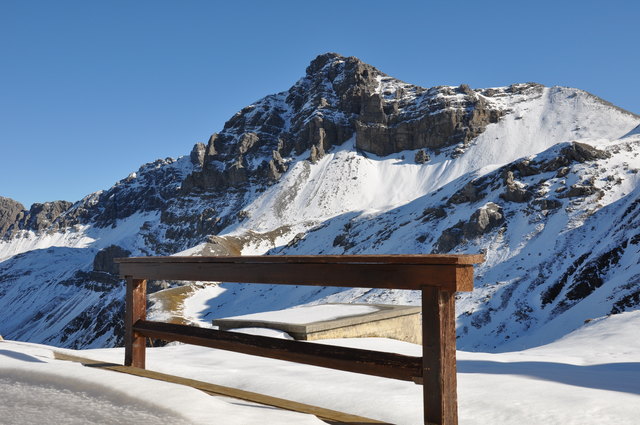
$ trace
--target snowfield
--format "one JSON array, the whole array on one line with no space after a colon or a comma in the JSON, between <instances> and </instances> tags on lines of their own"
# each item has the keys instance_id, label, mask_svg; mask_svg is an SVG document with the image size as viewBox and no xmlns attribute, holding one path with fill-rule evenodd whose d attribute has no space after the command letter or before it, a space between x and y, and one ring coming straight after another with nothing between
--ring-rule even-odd
<instances>
[{"instance_id":1,"label":"snowfield","mask_svg":"<svg viewBox=\"0 0 640 425\"><path fill-rule=\"evenodd\" d=\"M487 353L458 351L458 384L460 425L496 425L529 424L568 425L637 424L640 417L640 310L593 320L580 329L550 344L522 351ZM320 420L312 416L279 410L228 398L209 396L197 390L53 359L53 350L109 362L122 363L123 352L121 348L74 351L20 342L0 341L0 424L39 424L45 422L61 424L116 424L133 422L191 424L322 424ZM415 384L186 345L172 345L167 347L147 349L147 367L153 370L266 394L404 425L421 423L421 388ZM327 343L420 356L420 346L388 339L369 338L321 341Z\"/></svg>"}]
</instances>

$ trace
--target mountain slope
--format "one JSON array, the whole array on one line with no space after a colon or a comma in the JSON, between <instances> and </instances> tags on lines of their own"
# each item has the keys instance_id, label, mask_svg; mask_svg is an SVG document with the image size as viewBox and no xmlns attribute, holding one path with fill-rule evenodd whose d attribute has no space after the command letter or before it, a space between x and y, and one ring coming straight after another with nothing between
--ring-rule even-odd
<instances>
[{"instance_id":1,"label":"mountain slope","mask_svg":"<svg viewBox=\"0 0 640 425\"><path fill-rule=\"evenodd\" d=\"M461 348L496 350L514 343L529 347L577 329L586 319L637 308L639 302L637 248L639 118L581 90L528 83L489 89L443 86L426 89L401 82L354 58L325 53L313 61L302 78L287 91L264 98L236 113L207 144L197 143L188 156L146 164L108 190L91 194L76 203L35 204L29 210L7 198L0 198L0 315L5 323L0 331L5 337L76 347L94 347L118 344L121 338L122 285L105 264L119 251L139 255L317 254L485 252L488 261L477 268L475 292L460 296L458 328ZM187 320L205 325L214 317L282 308L307 302L342 301L416 303L417 295L406 292L231 285L193 287L192 296L209 299ZM159 282L155 290L174 284Z\"/></svg>"}]
</instances>

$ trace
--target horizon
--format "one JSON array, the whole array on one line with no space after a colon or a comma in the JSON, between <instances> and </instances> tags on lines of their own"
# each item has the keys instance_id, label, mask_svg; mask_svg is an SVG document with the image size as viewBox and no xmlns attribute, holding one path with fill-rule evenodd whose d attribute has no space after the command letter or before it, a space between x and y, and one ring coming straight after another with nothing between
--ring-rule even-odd
<instances>
[{"instance_id":1,"label":"horizon","mask_svg":"<svg viewBox=\"0 0 640 425\"><path fill-rule=\"evenodd\" d=\"M326 3L321 10L315 5L285 1L272 6L249 1L227 5L196 1L178 6L168 2L85 4L76 0L52 4L45 2L7 2L0 4L0 35L8 42L0 46L6 64L0 112L7 122L0 126L4 162L0 170L0 196L11 198L29 208L32 203L59 200L76 201L93 192L108 188L144 164L159 158L187 156L195 143L204 142L240 109L269 94L286 90L302 77L310 60L327 51L357 57L395 78L424 87L467 84L474 88L496 87L532 81L549 86L566 86L584 90L634 114L640 112L636 71L639 60L633 53L640 31L633 21L640 7L628 2L607 2L607 8L592 4L558 4L547 2L535 10L505 2L466 6L401 2L391 9L383 2Z\"/></svg>"}]
</instances>

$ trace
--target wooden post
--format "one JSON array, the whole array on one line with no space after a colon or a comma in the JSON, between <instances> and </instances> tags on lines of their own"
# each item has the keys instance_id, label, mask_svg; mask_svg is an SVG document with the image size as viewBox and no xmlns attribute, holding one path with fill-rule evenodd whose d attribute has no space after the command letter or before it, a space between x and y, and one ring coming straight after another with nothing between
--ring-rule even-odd
<instances>
[{"instance_id":1,"label":"wooden post","mask_svg":"<svg viewBox=\"0 0 640 425\"><path fill-rule=\"evenodd\" d=\"M133 331L133 326L137 321L146 319L146 280L142 279L137 279L127 276L125 312L125 366L131 366L145 369L145 360L146 338Z\"/></svg>"},{"instance_id":2,"label":"wooden post","mask_svg":"<svg viewBox=\"0 0 640 425\"><path fill-rule=\"evenodd\" d=\"M422 289L422 328L423 360L423 385L424 419L425 425L457 425L456 348L455 311L455 292L445 291L435 287L424 287Z\"/></svg>"}]
</instances>

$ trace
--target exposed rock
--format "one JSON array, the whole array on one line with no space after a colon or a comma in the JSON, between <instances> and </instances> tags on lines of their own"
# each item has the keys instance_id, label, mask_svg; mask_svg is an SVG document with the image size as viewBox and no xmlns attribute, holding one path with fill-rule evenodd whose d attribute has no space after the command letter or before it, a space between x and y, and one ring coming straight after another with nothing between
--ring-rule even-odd
<instances>
[{"instance_id":1,"label":"exposed rock","mask_svg":"<svg viewBox=\"0 0 640 425\"><path fill-rule=\"evenodd\" d=\"M449 252L459 245L467 241L486 234L505 223L504 215L501 207L494 203L490 202L485 205L474 212L467 222L459 222L454 226L445 230L436 242L434 248L434 253L444 253Z\"/></svg>"},{"instance_id":2,"label":"exposed rock","mask_svg":"<svg viewBox=\"0 0 640 425\"><path fill-rule=\"evenodd\" d=\"M424 149L421 149L417 151L415 155L414 160L417 164L423 164L427 162L431 159L429 155Z\"/></svg>"},{"instance_id":3,"label":"exposed rock","mask_svg":"<svg viewBox=\"0 0 640 425\"><path fill-rule=\"evenodd\" d=\"M190 154L190 159L193 164L199 167L203 167L206 152L207 148L203 143L196 143L193 148Z\"/></svg>"},{"instance_id":4,"label":"exposed rock","mask_svg":"<svg viewBox=\"0 0 640 425\"><path fill-rule=\"evenodd\" d=\"M542 172L555 171L559 171L557 173L566 175L567 171L563 169L568 166L573 162L577 162L582 163L599 159L606 159L612 155L608 152L599 150L589 145L574 141L561 149L558 156L552 159L536 164Z\"/></svg>"},{"instance_id":5,"label":"exposed rock","mask_svg":"<svg viewBox=\"0 0 640 425\"><path fill-rule=\"evenodd\" d=\"M77 270L71 278L60 281L59 284L63 286L71 286L77 288L81 288L97 292L107 292L112 290L116 287L121 285L121 281L117 273L112 273L101 271L88 271Z\"/></svg>"},{"instance_id":6,"label":"exposed rock","mask_svg":"<svg viewBox=\"0 0 640 425\"><path fill-rule=\"evenodd\" d=\"M319 151L317 147L315 146L311 146L310 151L309 161L312 163L316 163L324 154L324 152Z\"/></svg>"},{"instance_id":7,"label":"exposed rock","mask_svg":"<svg viewBox=\"0 0 640 425\"><path fill-rule=\"evenodd\" d=\"M174 239L178 239L195 235L199 235L203 236L215 234L222 224L217 210L211 206L203 209L198 213L194 213L190 214L182 212L178 214L171 211L163 211L160 218L161 222L170 226L165 233L165 237ZM184 224L181 226L174 226L177 224ZM238 218L242 217L240 214Z\"/></svg>"},{"instance_id":8,"label":"exposed rock","mask_svg":"<svg viewBox=\"0 0 640 425\"><path fill-rule=\"evenodd\" d=\"M561 292L569 279L576 271L586 260L591 254L590 252L582 255L571 264L559 279L558 281L554 283L550 286L541 295L541 303L543 307L550 303L554 302Z\"/></svg>"},{"instance_id":9,"label":"exposed rock","mask_svg":"<svg viewBox=\"0 0 640 425\"><path fill-rule=\"evenodd\" d=\"M578 184L574 184L567 191L557 196L560 198L564 198L583 197L592 195L596 193L601 192L601 190L592 185Z\"/></svg>"},{"instance_id":10,"label":"exposed rock","mask_svg":"<svg viewBox=\"0 0 640 425\"><path fill-rule=\"evenodd\" d=\"M464 224L463 229L464 235L466 239L471 239L485 234L504 223L505 221L504 215L501 207L495 203L489 202L484 206L475 211L470 218L468 222Z\"/></svg>"},{"instance_id":11,"label":"exposed rock","mask_svg":"<svg viewBox=\"0 0 640 425\"><path fill-rule=\"evenodd\" d=\"M635 309L640 305L640 280L636 275L634 288L639 288L627 295L626 295L615 302L611 310L611 314L616 314L621 313L628 310Z\"/></svg>"},{"instance_id":12,"label":"exposed rock","mask_svg":"<svg viewBox=\"0 0 640 425\"><path fill-rule=\"evenodd\" d=\"M115 258L131 256L131 252L116 245L112 245L99 251L94 258L93 269L95 271L105 272L114 275L118 275L119 271L118 264L114 262Z\"/></svg>"},{"instance_id":13,"label":"exposed rock","mask_svg":"<svg viewBox=\"0 0 640 425\"><path fill-rule=\"evenodd\" d=\"M536 175L540 173L540 171L530 160L524 159L525 160L517 161L514 165L514 167L518 172L521 177L531 176L532 175Z\"/></svg>"},{"instance_id":14,"label":"exposed rock","mask_svg":"<svg viewBox=\"0 0 640 425\"><path fill-rule=\"evenodd\" d=\"M483 132L488 124L497 122L505 112L491 107L487 102L473 93L455 101L445 96L439 97L435 96L417 107L419 111L401 112L386 116L384 120L380 118L372 122L365 121L358 117L356 124L356 146L361 149L382 156L401 151L428 148L434 149L461 144L465 145ZM438 90L433 88L435 95ZM378 102L376 97L372 102Z\"/></svg>"},{"instance_id":15,"label":"exposed rock","mask_svg":"<svg viewBox=\"0 0 640 425\"><path fill-rule=\"evenodd\" d=\"M467 202L476 202L481 198L480 191L472 181L467 183L464 187L450 197L448 203L459 204Z\"/></svg>"},{"instance_id":16,"label":"exposed rock","mask_svg":"<svg viewBox=\"0 0 640 425\"><path fill-rule=\"evenodd\" d=\"M427 208L423 211L422 220L424 222L436 219L440 219L446 217L447 214L445 209L442 205L437 207L431 207Z\"/></svg>"},{"instance_id":17,"label":"exposed rock","mask_svg":"<svg viewBox=\"0 0 640 425\"><path fill-rule=\"evenodd\" d=\"M213 133L210 137L206 147L205 156L209 157L213 157L218 154L218 150L216 148L215 143L218 137L218 133Z\"/></svg>"},{"instance_id":18,"label":"exposed rock","mask_svg":"<svg viewBox=\"0 0 640 425\"><path fill-rule=\"evenodd\" d=\"M17 224L26 212L24 206L20 203L12 199L3 197L0 196L0 238L6 237L7 238L13 234L12 230L16 229Z\"/></svg>"},{"instance_id":19,"label":"exposed rock","mask_svg":"<svg viewBox=\"0 0 640 425\"><path fill-rule=\"evenodd\" d=\"M124 300L120 299L113 299L109 302L104 304L96 304L89 307L69 322L60 330L60 343L73 349L79 349L101 340L106 335L113 340L112 344L115 346L121 346L124 341ZM74 336L73 340L67 343L70 336Z\"/></svg>"},{"instance_id":20,"label":"exposed rock","mask_svg":"<svg viewBox=\"0 0 640 425\"><path fill-rule=\"evenodd\" d=\"M566 294L567 300L576 301L583 299L604 284L603 276L608 268L618 263L624 251L624 246L619 246L605 252L585 265L573 278L573 282Z\"/></svg>"},{"instance_id":21,"label":"exposed rock","mask_svg":"<svg viewBox=\"0 0 640 425\"><path fill-rule=\"evenodd\" d=\"M269 169L268 176L271 180L275 180L279 179L282 174L286 172L287 168L286 164L278 151L274 150L272 153L272 158L268 164Z\"/></svg>"},{"instance_id":22,"label":"exposed rock","mask_svg":"<svg viewBox=\"0 0 640 425\"><path fill-rule=\"evenodd\" d=\"M532 196L531 192L523 188L515 181L514 177L513 172L507 171L505 175L505 192L500 194L500 198L510 202L523 203L528 201Z\"/></svg>"},{"instance_id":23,"label":"exposed rock","mask_svg":"<svg viewBox=\"0 0 640 425\"><path fill-rule=\"evenodd\" d=\"M269 96L243 109L226 122L223 131L212 136L206 148L202 168L191 173L182 184L183 194L195 191L219 191L239 186L249 181L267 184L280 178L285 169L282 165L290 155L298 155L308 150L310 162L317 162L332 147L343 143L355 134L356 148L379 155L386 155L404 150L445 147L460 144L464 146L483 131L488 124L495 122L505 113L464 84L458 88L438 87L428 90L396 80L354 57L343 57L334 53L328 53L315 58L306 70L306 75L286 92ZM276 150L282 160L270 162L264 157ZM194 163L200 164L201 146L194 155ZM425 152L415 159L421 163L429 159Z\"/></svg>"},{"instance_id":24,"label":"exposed rock","mask_svg":"<svg viewBox=\"0 0 640 425\"><path fill-rule=\"evenodd\" d=\"M562 202L555 199L537 199L532 202L533 205L535 205L539 206L541 210L553 210L562 207Z\"/></svg>"},{"instance_id":25,"label":"exposed rock","mask_svg":"<svg viewBox=\"0 0 640 425\"><path fill-rule=\"evenodd\" d=\"M454 226L445 230L441 235L436 242L434 246L434 253L447 253L452 251L456 247L465 241L462 228L464 223L460 222Z\"/></svg>"},{"instance_id":26,"label":"exposed rock","mask_svg":"<svg viewBox=\"0 0 640 425\"><path fill-rule=\"evenodd\" d=\"M65 214L74 205L70 202L66 201L57 201L41 203L34 203L29 210L24 210L21 204L7 198L0 198L0 237L10 237L15 234L18 230L29 230L34 232L53 231L64 228L76 223L73 217L66 217ZM20 212L16 211L21 208Z\"/></svg>"},{"instance_id":27,"label":"exposed rock","mask_svg":"<svg viewBox=\"0 0 640 425\"><path fill-rule=\"evenodd\" d=\"M471 89L469 85L465 84L461 84L457 89L457 92L462 94L471 95L471 96L475 95L475 92Z\"/></svg>"},{"instance_id":28,"label":"exposed rock","mask_svg":"<svg viewBox=\"0 0 640 425\"><path fill-rule=\"evenodd\" d=\"M306 236L305 233L300 232L295 235L294 238L289 241L286 245L286 247L293 247L295 246L303 240L304 240L305 236Z\"/></svg>"},{"instance_id":29,"label":"exposed rock","mask_svg":"<svg viewBox=\"0 0 640 425\"><path fill-rule=\"evenodd\" d=\"M599 150L587 144L578 142L572 142L570 145L562 149L561 153L570 160L577 162L583 163L589 161L593 161L599 159L606 159L611 157L611 154L605 151Z\"/></svg>"},{"instance_id":30,"label":"exposed rock","mask_svg":"<svg viewBox=\"0 0 640 425\"><path fill-rule=\"evenodd\" d=\"M238 152L243 155L250 151L256 144L260 140L257 134L253 132L247 132L240 137L240 141L238 147Z\"/></svg>"},{"instance_id":31,"label":"exposed rock","mask_svg":"<svg viewBox=\"0 0 640 425\"><path fill-rule=\"evenodd\" d=\"M568 167L561 167L561 168L557 170L556 177L561 178L565 177L569 174L570 170L570 168Z\"/></svg>"}]
</instances>

